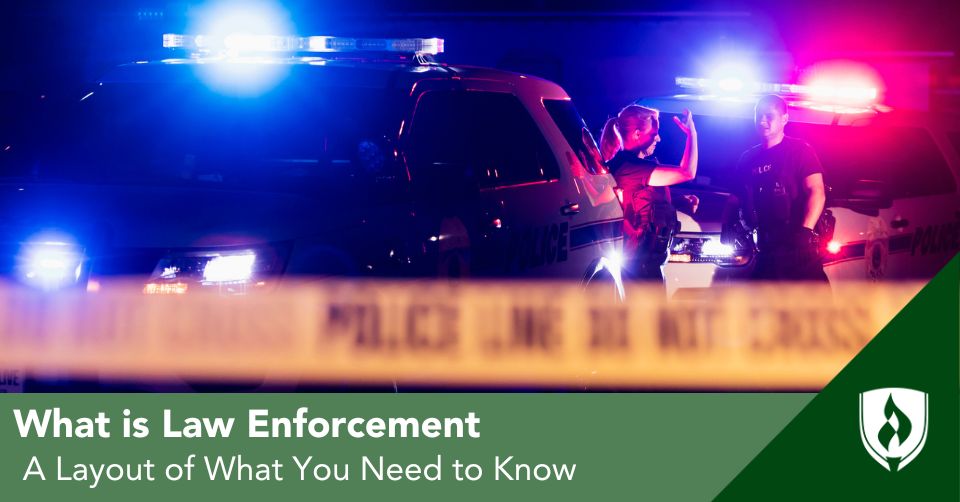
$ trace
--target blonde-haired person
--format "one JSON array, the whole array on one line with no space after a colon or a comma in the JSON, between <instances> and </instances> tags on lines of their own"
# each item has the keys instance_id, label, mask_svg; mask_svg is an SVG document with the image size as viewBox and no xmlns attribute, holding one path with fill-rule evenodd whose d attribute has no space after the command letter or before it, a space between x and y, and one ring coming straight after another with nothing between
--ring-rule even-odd
<instances>
[{"instance_id":1,"label":"blonde-haired person","mask_svg":"<svg viewBox=\"0 0 960 502\"><path fill-rule=\"evenodd\" d=\"M652 156L659 140L659 111L637 105L629 105L606 122L601 137L601 152L608 168L623 191L624 213L624 251L627 275L638 279L663 280L661 268L667 258L668 246L677 224L676 210L672 206L670 192L666 187L695 179L698 159L697 132L690 112L685 110L683 120L674 117L674 123L687 135L685 149L679 166L662 165Z\"/></svg>"}]
</instances>

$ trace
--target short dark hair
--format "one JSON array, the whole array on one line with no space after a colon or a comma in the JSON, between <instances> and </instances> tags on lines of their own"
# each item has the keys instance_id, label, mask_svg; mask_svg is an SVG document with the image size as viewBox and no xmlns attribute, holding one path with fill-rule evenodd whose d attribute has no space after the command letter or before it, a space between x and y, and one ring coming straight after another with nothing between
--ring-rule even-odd
<instances>
[{"instance_id":1,"label":"short dark hair","mask_svg":"<svg viewBox=\"0 0 960 502\"><path fill-rule=\"evenodd\" d=\"M774 94L768 94L760 97L757 102L756 109L758 109L763 106L773 106L782 114L787 114L787 102L779 96Z\"/></svg>"}]
</instances>

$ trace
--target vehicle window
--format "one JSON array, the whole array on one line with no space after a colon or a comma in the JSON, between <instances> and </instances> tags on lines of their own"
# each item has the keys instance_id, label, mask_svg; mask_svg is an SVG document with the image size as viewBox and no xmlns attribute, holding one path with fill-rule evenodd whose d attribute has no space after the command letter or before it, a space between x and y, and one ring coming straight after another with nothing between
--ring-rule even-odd
<instances>
[{"instance_id":1,"label":"vehicle window","mask_svg":"<svg viewBox=\"0 0 960 502\"><path fill-rule=\"evenodd\" d=\"M591 174L601 174L605 172L600 160L601 156L596 142L573 104L571 100L543 100L544 106L581 162Z\"/></svg>"},{"instance_id":2,"label":"vehicle window","mask_svg":"<svg viewBox=\"0 0 960 502\"><path fill-rule=\"evenodd\" d=\"M482 188L500 187L559 178L559 172L556 160L537 126L527 111L515 96L505 93L466 91L432 91L424 94L419 101L412 124L410 146L408 153L413 168L453 166L470 170L477 175Z\"/></svg>"},{"instance_id":3,"label":"vehicle window","mask_svg":"<svg viewBox=\"0 0 960 502\"><path fill-rule=\"evenodd\" d=\"M47 160L25 175L48 179L114 184L171 184L213 188L304 193L329 192L330 181L365 179L381 175L388 159L385 135L398 129L402 112L399 99L392 99L381 89L309 86L307 82L292 83L272 93L256 98L240 99L219 95L195 83L127 83L102 86L70 112L56 118L58 136L42 140Z\"/></svg>"},{"instance_id":4,"label":"vehicle window","mask_svg":"<svg viewBox=\"0 0 960 502\"><path fill-rule=\"evenodd\" d=\"M826 184L832 188L834 194L842 198L857 180L865 179L882 181L889 184L894 199L907 198L952 193L956 191L955 181L946 162L938 148L926 130L906 127L847 127L794 123L788 125L787 133L805 139L814 147L824 167Z\"/></svg>"},{"instance_id":5,"label":"vehicle window","mask_svg":"<svg viewBox=\"0 0 960 502\"><path fill-rule=\"evenodd\" d=\"M24 160L25 148L24 144L27 140L30 132L35 131L39 116L43 116L42 109L38 106L30 106L38 104L22 96L5 92L0 92L0 179L12 168L11 163Z\"/></svg>"},{"instance_id":6,"label":"vehicle window","mask_svg":"<svg viewBox=\"0 0 960 502\"><path fill-rule=\"evenodd\" d=\"M947 135L954 149L958 156L960 156L960 132L948 132Z\"/></svg>"}]
</instances>

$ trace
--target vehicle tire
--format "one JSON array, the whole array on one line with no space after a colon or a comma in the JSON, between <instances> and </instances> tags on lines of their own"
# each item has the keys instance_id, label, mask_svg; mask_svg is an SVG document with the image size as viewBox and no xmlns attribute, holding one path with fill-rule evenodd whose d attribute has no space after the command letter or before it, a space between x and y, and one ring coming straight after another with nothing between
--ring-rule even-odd
<instances>
[{"instance_id":1,"label":"vehicle tire","mask_svg":"<svg viewBox=\"0 0 960 502\"><path fill-rule=\"evenodd\" d=\"M621 303L625 301L625 292L622 277L617 273L612 272L608 267L602 266L601 259L594 260L581 281L581 287L585 290L597 291L601 295L610 294L611 301L615 303Z\"/></svg>"}]
</instances>

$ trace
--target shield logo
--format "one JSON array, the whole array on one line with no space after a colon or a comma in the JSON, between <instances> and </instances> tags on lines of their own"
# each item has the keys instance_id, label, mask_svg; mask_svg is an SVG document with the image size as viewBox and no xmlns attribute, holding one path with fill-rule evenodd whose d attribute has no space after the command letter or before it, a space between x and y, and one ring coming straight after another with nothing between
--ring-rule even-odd
<instances>
[{"instance_id":1,"label":"shield logo","mask_svg":"<svg viewBox=\"0 0 960 502\"><path fill-rule=\"evenodd\" d=\"M882 388L860 393L860 431L863 444L868 453L881 465L889 471L896 472L907 466L921 451L926 441L928 426L928 395L920 391L903 388Z\"/></svg>"}]
</instances>

